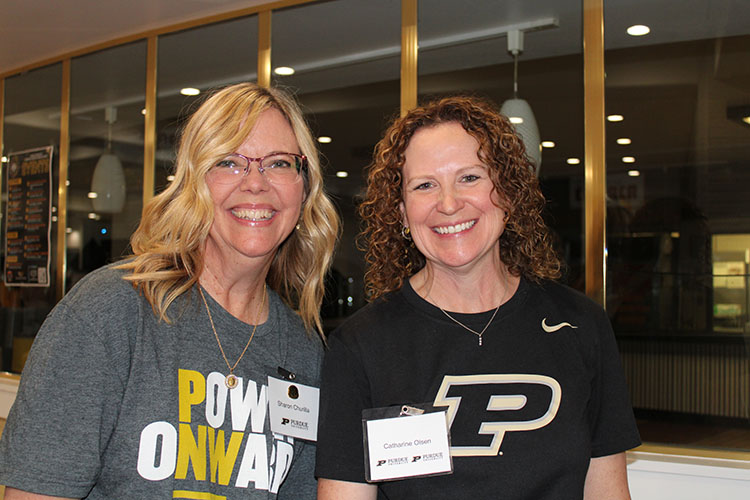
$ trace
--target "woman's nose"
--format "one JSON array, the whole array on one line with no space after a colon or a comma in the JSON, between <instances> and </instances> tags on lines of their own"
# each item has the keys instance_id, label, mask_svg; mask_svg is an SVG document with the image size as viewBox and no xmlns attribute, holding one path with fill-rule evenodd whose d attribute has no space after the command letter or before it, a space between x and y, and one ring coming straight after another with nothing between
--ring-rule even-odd
<instances>
[{"instance_id":1,"label":"woman's nose","mask_svg":"<svg viewBox=\"0 0 750 500\"><path fill-rule=\"evenodd\" d=\"M254 162L249 165L247 173L243 177L240 186L240 190L254 192L268 190L268 181L265 175L260 170L255 162Z\"/></svg>"},{"instance_id":2,"label":"woman's nose","mask_svg":"<svg viewBox=\"0 0 750 500\"><path fill-rule=\"evenodd\" d=\"M454 213L460 209L462 205L462 202L458 193L457 194L453 188L443 188L440 193L440 198L438 202L438 210L444 213L450 214Z\"/></svg>"}]
</instances>

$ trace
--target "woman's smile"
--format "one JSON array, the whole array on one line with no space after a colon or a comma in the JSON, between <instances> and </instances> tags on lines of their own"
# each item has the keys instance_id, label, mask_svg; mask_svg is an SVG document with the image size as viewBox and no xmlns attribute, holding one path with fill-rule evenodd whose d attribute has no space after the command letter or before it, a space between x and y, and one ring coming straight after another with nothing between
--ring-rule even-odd
<instances>
[{"instance_id":1,"label":"woman's smile","mask_svg":"<svg viewBox=\"0 0 750 500\"><path fill-rule=\"evenodd\" d=\"M448 225L436 226L432 229L437 233L443 235L461 233L470 229L476 224L477 220L475 219L473 220L453 225Z\"/></svg>"}]
</instances>

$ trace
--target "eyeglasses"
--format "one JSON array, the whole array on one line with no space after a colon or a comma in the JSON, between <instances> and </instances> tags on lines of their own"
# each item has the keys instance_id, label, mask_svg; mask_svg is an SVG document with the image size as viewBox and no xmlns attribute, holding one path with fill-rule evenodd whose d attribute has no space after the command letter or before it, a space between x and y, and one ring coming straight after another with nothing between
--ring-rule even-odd
<instances>
[{"instance_id":1,"label":"eyeglasses","mask_svg":"<svg viewBox=\"0 0 750 500\"><path fill-rule=\"evenodd\" d=\"M275 153L258 158L251 158L237 153L233 153L218 161L209 172L211 179L220 184L235 184L248 174L252 163L259 162L258 170L270 182L276 184L293 184L300 178L300 172L307 169L307 158L303 155L292 153Z\"/></svg>"}]
</instances>

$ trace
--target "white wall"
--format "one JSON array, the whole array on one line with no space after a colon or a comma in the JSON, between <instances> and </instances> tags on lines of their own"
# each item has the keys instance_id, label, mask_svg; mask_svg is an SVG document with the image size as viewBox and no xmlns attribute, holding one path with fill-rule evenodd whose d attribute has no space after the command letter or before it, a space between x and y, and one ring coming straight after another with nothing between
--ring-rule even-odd
<instances>
[{"instance_id":1,"label":"white wall","mask_svg":"<svg viewBox=\"0 0 750 500\"><path fill-rule=\"evenodd\" d=\"M628 453L628 475L632 500L712 500L716 499L727 500L750 500L750 460L734 460L718 458L709 458L634 451Z\"/></svg>"}]
</instances>

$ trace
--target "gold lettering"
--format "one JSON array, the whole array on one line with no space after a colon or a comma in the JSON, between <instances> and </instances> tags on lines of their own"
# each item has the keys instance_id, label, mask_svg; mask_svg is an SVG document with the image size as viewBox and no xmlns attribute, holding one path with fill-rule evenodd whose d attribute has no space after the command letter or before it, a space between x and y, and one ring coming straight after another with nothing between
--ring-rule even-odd
<instances>
[{"instance_id":1,"label":"gold lettering","mask_svg":"<svg viewBox=\"0 0 750 500\"><path fill-rule=\"evenodd\" d=\"M232 432L229 444L225 450L225 432L221 430L216 431L215 429L208 427L208 440L210 460L210 482L217 482L217 471L218 473L218 484L223 485L228 485L230 480L243 438L243 433L239 432Z\"/></svg>"},{"instance_id":2,"label":"gold lettering","mask_svg":"<svg viewBox=\"0 0 750 500\"><path fill-rule=\"evenodd\" d=\"M202 374L196 371L180 369L178 374L179 406L179 418L180 422L191 422L191 407L201 403L205 400L206 386L205 379Z\"/></svg>"},{"instance_id":3,"label":"gold lettering","mask_svg":"<svg viewBox=\"0 0 750 500\"><path fill-rule=\"evenodd\" d=\"M178 456L175 474L175 479L186 479L189 464L192 463L193 472L196 480L201 481L206 481L206 452L207 426L198 426L198 430L197 442L193 435L192 430L189 424L181 423L179 427L179 433Z\"/></svg>"}]
</instances>

